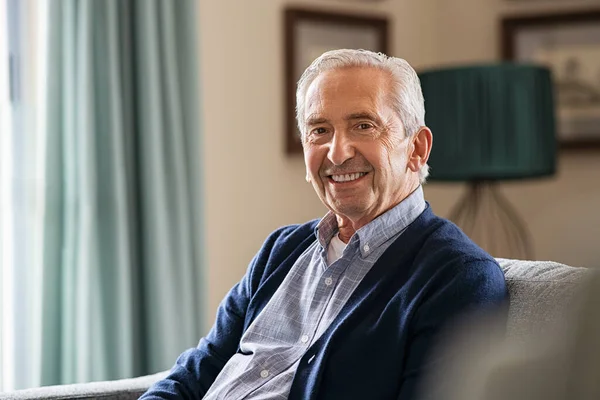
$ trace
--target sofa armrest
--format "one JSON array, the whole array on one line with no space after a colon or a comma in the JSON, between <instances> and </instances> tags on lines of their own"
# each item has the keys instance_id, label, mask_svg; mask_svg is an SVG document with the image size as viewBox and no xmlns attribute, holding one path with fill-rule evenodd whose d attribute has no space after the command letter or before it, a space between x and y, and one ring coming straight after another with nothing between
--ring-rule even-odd
<instances>
[{"instance_id":1,"label":"sofa armrest","mask_svg":"<svg viewBox=\"0 0 600 400\"><path fill-rule=\"evenodd\" d=\"M164 371L156 374L128 379L65 385L50 386L0 393L0 400L22 400L45 399L76 399L129 400L137 399L153 384L157 381L167 376L168 371Z\"/></svg>"}]
</instances>

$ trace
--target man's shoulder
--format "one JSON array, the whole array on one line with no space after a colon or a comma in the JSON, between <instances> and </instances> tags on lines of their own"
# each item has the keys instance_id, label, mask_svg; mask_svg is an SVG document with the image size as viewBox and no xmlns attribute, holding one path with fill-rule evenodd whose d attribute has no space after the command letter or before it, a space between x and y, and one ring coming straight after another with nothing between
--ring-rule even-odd
<instances>
[{"instance_id":1,"label":"man's shoulder","mask_svg":"<svg viewBox=\"0 0 600 400\"><path fill-rule=\"evenodd\" d=\"M435 228L430 231L423 242L422 252L430 255L434 258L447 259L459 259L464 263L480 261L489 261L497 265L497 263L493 257L480 247L462 231L459 227L449 220L434 215L431 224Z\"/></svg>"},{"instance_id":2,"label":"man's shoulder","mask_svg":"<svg viewBox=\"0 0 600 400\"><path fill-rule=\"evenodd\" d=\"M259 250L254 262L254 272L261 276L261 280L265 278L264 274L268 275L293 254L300 253L304 251L315 239L314 231L319 220L312 220L302 224L296 224L286 225L279 228L270 233Z\"/></svg>"},{"instance_id":3,"label":"man's shoulder","mask_svg":"<svg viewBox=\"0 0 600 400\"><path fill-rule=\"evenodd\" d=\"M250 283L252 288L252 292L256 292L269 278L271 282L270 290L266 292L272 294L277 288L298 257L314 242L315 238L314 231L319 220L312 220L302 224L294 224L282 226L269 234L253 260L247 274L247 278Z\"/></svg>"},{"instance_id":4,"label":"man's shoulder","mask_svg":"<svg viewBox=\"0 0 600 400\"><path fill-rule=\"evenodd\" d=\"M271 248L275 248L285 244L289 244L300 243L314 235L314 231L320 219L316 219L300 224L293 224L282 226L270 233L262 247L267 246Z\"/></svg>"},{"instance_id":5,"label":"man's shoulder","mask_svg":"<svg viewBox=\"0 0 600 400\"><path fill-rule=\"evenodd\" d=\"M433 215L428 225L432 228L424 236L416 257L415 268L420 268L425 276L443 281L460 277L466 285L468 281L475 282L489 281L498 283L502 287L504 280L503 273L496 259L476 244L459 228L452 222L443 218Z\"/></svg>"},{"instance_id":6,"label":"man's shoulder","mask_svg":"<svg viewBox=\"0 0 600 400\"><path fill-rule=\"evenodd\" d=\"M413 272L420 287L419 293L429 299L434 299L439 296L444 299L442 302L457 304L479 305L492 304L499 305L503 303L508 296L503 272L495 258L482 249L476 244L452 222L434 215L430 220L430 229L423 239L413 264Z\"/></svg>"}]
</instances>

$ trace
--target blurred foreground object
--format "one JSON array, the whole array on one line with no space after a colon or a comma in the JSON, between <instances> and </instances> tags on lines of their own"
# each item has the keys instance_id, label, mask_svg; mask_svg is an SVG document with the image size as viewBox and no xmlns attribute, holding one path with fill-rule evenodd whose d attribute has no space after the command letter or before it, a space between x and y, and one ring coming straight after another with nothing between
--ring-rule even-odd
<instances>
[{"instance_id":1,"label":"blurred foreground object","mask_svg":"<svg viewBox=\"0 0 600 400\"><path fill-rule=\"evenodd\" d=\"M420 74L426 109L426 124L433 130L434 142L429 163L431 167L431 180L448 181L468 181L469 188L451 212L450 218L481 246L495 256L532 259L531 240L521 217L497 188L497 181L541 177L554 175L556 167L556 147L553 93L550 71L542 67L510 64L462 67L427 71Z\"/></svg>"},{"instance_id":2,"label":"blurred foreground object","mask_svg":"<svg viewBox=\"0 0 600 400\"><path fill-rule=\"evenodd\" d=\"M498 400L502 399L519 400L588 400L600 398L600 340L600 315L597 311L600 301L600 275L598 271L570 267L555 263L521 263L509 265L515 261L499 260L505 273L511 296L508 330L500 320L486 317L471 321L450 337L441 348L444 362L428 380L421 400ZM519 307L526 304L527 310Z\"/></svg>"}]
</instances>

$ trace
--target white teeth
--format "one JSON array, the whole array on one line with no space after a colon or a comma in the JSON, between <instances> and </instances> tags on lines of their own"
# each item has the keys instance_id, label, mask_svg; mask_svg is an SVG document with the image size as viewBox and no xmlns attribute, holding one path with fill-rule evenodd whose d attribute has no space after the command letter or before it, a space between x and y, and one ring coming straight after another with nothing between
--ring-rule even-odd
<instances>
[{"instance_id":1,"label":"white teeth","mask_svg":"<svg viewBox=\"0 0 600 400\"><path fill-rule=\"evenodd\" d=\"M360 172L362 173L347 174L343 175L331 175L332 179L336 182L346 182L355 180L367 174L365 173Z\"/></svg>"}]
</instances>

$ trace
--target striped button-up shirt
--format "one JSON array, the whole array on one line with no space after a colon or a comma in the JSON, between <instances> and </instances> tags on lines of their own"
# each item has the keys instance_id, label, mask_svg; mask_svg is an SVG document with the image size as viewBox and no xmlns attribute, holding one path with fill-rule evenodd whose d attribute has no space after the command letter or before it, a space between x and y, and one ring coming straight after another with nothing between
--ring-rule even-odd
<instances>
[{"instance_id":1,"label":"striped button-up shirt","mask_svg":"<svg viewBox=\"0 0 600 400\"><path fill-rule=\"evenodd\" d=\"M316 241L301 255L269 302L245 332L241 340L240 351L228 361L203 399L287 399L299 361L309 348L331 324L360 282L378 259L389 246L426 208L421 186L402 202L358 230L351 238L339 259L327 266L327 249L331 240L338 232L335 214L329 213L316 226Z\"/></svg>"}]
</instances>

